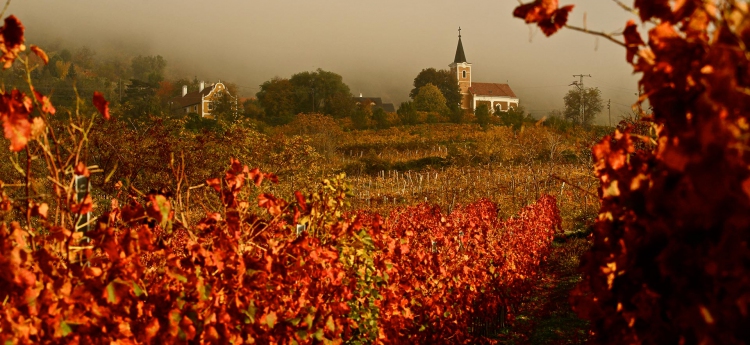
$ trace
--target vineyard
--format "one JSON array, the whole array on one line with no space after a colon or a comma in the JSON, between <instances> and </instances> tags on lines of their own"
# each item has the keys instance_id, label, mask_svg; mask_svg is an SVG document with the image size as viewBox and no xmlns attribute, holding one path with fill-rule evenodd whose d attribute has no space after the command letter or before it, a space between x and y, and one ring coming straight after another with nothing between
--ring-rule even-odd
<instances>
[{"instance_id":1,"label":"vineyard","mask_svg":"<svg viewBox=\"0 0 750 345\"><path fill-rule=\"evenodd\" d=\"M203 343L226 344L491 344L502 343L743 344L749 341L750 194L748 114L750 107L750 23L746 1L637 1L631 9L649 29L647 42L641 38L635 20L628 23L621 37L566 24L572 6L559 7L557 1L538 0L518 7L513 15L538 26L547 37L564 28L601 36L625 48L627 60L641 76L637 120L622 121L616 130L601 128L554 129L542 120L519 127L469 124L426 124L377 130L343 130L340 122L321 114L299 114L290 123L270 129L237 120L219 131L185 131L184 120L160 117L142 129L121 120L126 110L112 106L101 92L80 96L73 107L56 105L32 83L32 71L50 61L46 52L35 45L26 46L23 24L14 16L7 16L0 31L3 68L23 76L25 83L3 87L0 109L6 145L0 164L0 339L6 344Z\"/></svg>"}]
</instances>

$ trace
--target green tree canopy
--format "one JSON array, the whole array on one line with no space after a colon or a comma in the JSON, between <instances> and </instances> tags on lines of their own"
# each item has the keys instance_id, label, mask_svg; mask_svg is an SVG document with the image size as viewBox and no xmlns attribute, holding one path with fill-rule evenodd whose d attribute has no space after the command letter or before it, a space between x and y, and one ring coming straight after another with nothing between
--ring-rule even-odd
<instances>
[{"instance_id":1,"label":"green tree canopy","mask_svg":"<svg viewBox=\"0 0 750 345\"><path fill-rule=\"evenodd\" d=\"M94 68L96 52L86 46L82 46L84 47L78 48L72 58L75 65L81 68L89 70Z\"/></svg>"},{"instance_id":2,"label":"green tree canopy","mask_svg":"<svg viewBox=\"0 0 750 345\"><path fill-rule=\"evenodd\" d=\"M295 113L295 88L289 79L276 77L260 85L260 90L256 95L259 103L264 110L265 116L262 120L270 124L278 125L287 123L291 121Z\"/></svg>"},{"instance_id":3,"label":"green tree canopy","mask_svg":"<svg viewBox=\"0 0 750 345\"><path fill-rule=\"evenodd\" d=\"M338 74L320 69L313 72L303 72L295 74L289 80L294 89L294 108L296 113L309 113L318 112L334 116L336 118L340 118L348 116L354 108L354 102L348 86L343 82L343 78Z\"/></svg>"},{"instance_id":4,"label":"green tree canopy","mask_svg":"<svg viewBox=\"0 0 750 345\"><path fill-rule=\"evenodd\" d=\"M445 98L438 88L438 87L432 84L428 84L421 87L414 99L414 106L418 111L433 112L444 114L448 114L449 109L446 105Z\"/></svg>"},{"instance_id":5,"label":"green tree canopy","mask_svg":"<svg viewBox=\"0 0 750 345\"><path fill-rule=\"evenodd\" d=\"M378 129L385 129L390 127L391 125L388 120L388 115L384 109L380 108L376 108L372 113L372 118L375 125Z\"/></svg>"},{"instance_id":6,"label":"green tree canopy","mask_svg":"<svg viewBox=\"0 0 750 345\"><path fill-rule=\"evenodd\" d=\"M477 106L474 113L476 118L476 122L483 128L486 128L490 123L490 107L486 104L482 103Z\"/></svg>"},{"instance_id":7,"label":"green tree canopy","mask_svg":"<svg viewBox=\"0 0 750 345\"><path fill-rule=\"evenodd\" d=\"M419 89L428 84L436 85L446 100L446 106L451 109L460 108L461 98L457 77L448 70L437 70L434 68L428 68L421 71L414 80L414 87L410 93L410 98L415 99L419 91Z\"/></svg>"},{"instance_id":8,"label":"green tree canopy","mask_svg":"<svg viewBox=\"0 0 750 345\"><path fill-rule=\"evenodd\" d=\"M372 105L368 102L363 102L356 106L354 110L351 114L351 118L354 128L359 129L367 129L370 125L371 120L373 112L372 111Z\"/></svg>"},{"instance_id":9,"label":"green tree canopy","mask_svg":"<svg viewBox=\"0 0 750 345\"><path fill-rule=\"evenodd\" d=\"M521 128L525 123L531 123L535 122L534 118L530 114L526 113L525 108L520 105L516 107L510 107L507 111L503 112L498 109L496 110L495 114L499 115L504 125L509 126L517 130Z\"/></svg>"},{"instance_id":10,"label":"green tree canopy","mask_svg":"<svg viewBox=\"0 0 750 345\"><path fill-rule=\"evenodd\" d=\"M147 82L135 79L131 79L125 90L124 105L123 112L125 117L133 119L144 120L150 115L156 115L160 114L162 110L160 101L156 94L159 87L158 83Z\"/></svg>"},{"instance_id":11,"label":"green tree canopy","mask_svg":"<svg viewBox=\"0 0 750 345\"><path fill-rule=\"evenodd\" d=\"M263 120L265 113L260 103L257 98L251 98L244 101L241 106L241 112L245 117L258 120Z\"/></svg>"},{"instance_id":12,"label":"green tree canopy","mask_svg":"<svg viewBox=\"0 0 750 345\"><path fill-rule=\"evenodd\" d=\"M564 112L564 118L580 124L591 124L597 114L601 112L603 108L603 101L601 95L601 91L597 88L588 88L584 90L571 89L564 98L565 107ZM581 116L581 112L583 112L583 119ZM583 103L583 109L581 106Z\"/></svg>"},{"instance_id":13,"label":"green tree canopy","mask_svg":"<svg viewBox=\"0 0 750 345\"><path fill-rule=\"evenodd\" d=\"M142 81L153 83L157 83L164 80L164 73L167 63L165 59L159 55L155 56L142 56L140 55L132 59L131 66L133 74L133 78Z\"/></svg>"},{"instance_id":14,"label":"green tree canopy","mask_svg":"<svg viewBox=\"0 0 750 345\"><path fill-rule=\"evenodd\" d=\"M413 102L402 102L397 110L397 114L402 123L408 125L415 125L418 121L418 115Z\"/></svg>"}]
</instances>

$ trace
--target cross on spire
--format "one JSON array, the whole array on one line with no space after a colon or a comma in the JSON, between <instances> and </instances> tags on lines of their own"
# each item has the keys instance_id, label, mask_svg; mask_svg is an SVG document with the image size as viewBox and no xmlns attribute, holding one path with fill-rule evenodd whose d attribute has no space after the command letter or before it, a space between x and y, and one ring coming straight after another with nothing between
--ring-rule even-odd
<instances>
[{"instance_id":1,"label":"cross on spire","mask_svg":"<svg viewBox=\"0 0 750 345\"><path fill-rule=\"evenodd\" d=\"M458 39L458 44L454 61L454 63L463 63L467 62L466 59L464 52L463 47L461 40L461 29L460 27L458 28L459 34Z\"/></svg>"}]
</instances>

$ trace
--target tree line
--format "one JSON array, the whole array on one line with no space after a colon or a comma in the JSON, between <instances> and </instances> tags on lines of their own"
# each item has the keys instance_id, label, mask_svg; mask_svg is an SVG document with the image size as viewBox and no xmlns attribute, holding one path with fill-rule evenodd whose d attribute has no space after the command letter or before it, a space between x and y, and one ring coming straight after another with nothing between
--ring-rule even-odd
<instances>
[{"instance_id":1,"label":"tree line","mask_svg":"<svg viewBox=\"0 0 750 345\"><path fill-rule=\"evenodd\" d=\"M484 127L494 124L518 127L535 120L521 107L504 112L493 112L484 105L472 111L461 109L461 96L456 76L444 69L427 68L418 73L409 94L410 100L401 103L395 113L389 113L382 107L355 98L339 74L321 69L296 73L289 78L275 77L262 83L255 97L245 98L237 112L233 110L228 99L219 102L213 111L214 119L203 119L196 113L175 113L170 107L170 100L180 95L184 84L192 91L197 90L200 82L197 77L168 80L165 73L169 62L160 55L136 56L128 58L99 57L93 49L82 47L74 50L64 49L48 52L50 63L33 70L31 76L40 91L50 94L51 100L61 108L74 108L77 93L99 90L112 102L113 110L137 128L147 125L152 117L181 116L186 118L186 127L191 130L222 129L221 123L245 119L263 125L277 126L291 122L299 113L318 113L331 116L344 128L356 129L383 128L399 125L448 122L460 123L475 122ZM565 110L549 116L549 123L559 127L568 127L572 123L590 124L602 107L599 89L589 89L583 98L576 89L565 95ZM3 73L3 81L7 83L21 82L26 76L20 68L13 68ZM230 82L223 82L231 95L238 96L238 86ZM582 100L587 110L583 119L577 115Z\"/></svg>"}]
</instances>

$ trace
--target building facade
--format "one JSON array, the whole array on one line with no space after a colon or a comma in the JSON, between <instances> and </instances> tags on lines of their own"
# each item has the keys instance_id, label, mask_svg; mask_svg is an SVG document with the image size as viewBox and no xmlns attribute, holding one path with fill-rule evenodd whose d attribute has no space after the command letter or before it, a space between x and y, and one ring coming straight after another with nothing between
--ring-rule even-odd
<instances>
[{"instance_id":1,"label":"building facade","mask_svg":"<svg viewBox=\"0 0 750 345\"><path fill-rule=\"evenodd\" d=\"M461 97L461 109L474 111L478 105L487 104L490 108L492 112L496 109L502 111L508 111L509 109L518 107L519 100L508 84L472 82L472 64L467 61L461 39L460 28L459 29L459 37L454 62L449 65L451 73L455 75L458 81Z\"/></svg>"},{"instance_id":2,"label":"building facade","mask_svg":"<svg viewBox=\"0 0 750 345\"><path fill-rule=\"evenodd\" d=\"M183 84L182 95L171 99L169 103L173 113L179 113L183 114L196 113L202 117L213 118L212 111L215 110L220 102L228 102L227 107L237 117L238 106L237 97L230 94L224 84L220 82L206 86L202 80L198 91L188 92L188 86Z\"/></svg>"}]
</instances>

